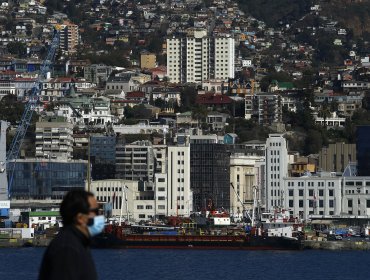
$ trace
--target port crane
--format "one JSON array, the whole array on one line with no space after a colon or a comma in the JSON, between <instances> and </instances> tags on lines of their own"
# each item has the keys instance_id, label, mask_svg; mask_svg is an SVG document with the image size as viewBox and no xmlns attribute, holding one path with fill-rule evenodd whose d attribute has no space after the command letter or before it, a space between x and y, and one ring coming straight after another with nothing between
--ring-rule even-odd
<instances>
[{"instance_id":1,"label":"port crane","mask_svg":"<svg viewBox=\"0 0 370 280\"><path fill-rule=\"evenodd\" d=\"M9 150L6 156L7 169L7 173L9 180L7 194L9 200L11 196L11 190L15 168L16 161L19 155L20 149L24 138L30 124L35 106L38 100L38 96L42 88L42 83L46 78L52 64L54 60L56 51L59 45L59 40L60 26L54 26L54 34L45 59L39 70L39 74L29 95L28 102L26 103L24 111L20 122L18 126L14 137Z\"/></svg>"}]
</instances>

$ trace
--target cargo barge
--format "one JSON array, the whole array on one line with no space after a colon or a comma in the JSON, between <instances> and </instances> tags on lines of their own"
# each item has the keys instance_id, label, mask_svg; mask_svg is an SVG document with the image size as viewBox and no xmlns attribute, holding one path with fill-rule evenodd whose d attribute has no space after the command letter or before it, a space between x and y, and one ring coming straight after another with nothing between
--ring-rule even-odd
<instances>
[{"instance_id":1,"label":"cargo barge","mask_svg":"<svg viewBox=\"0 0 370 280\"><path fill-rule=\"evenodd\" d=\"M143 234L125 234L122 227L110 227L110 232L106 232L95 238L92 245L96 248L138 249L228 249L251 250L302 250L304 246L303 239L290 237L276 236L258 235L257 231L242 235L167 235L159 233L151 235Z\"/></svg>"}]
</instances>

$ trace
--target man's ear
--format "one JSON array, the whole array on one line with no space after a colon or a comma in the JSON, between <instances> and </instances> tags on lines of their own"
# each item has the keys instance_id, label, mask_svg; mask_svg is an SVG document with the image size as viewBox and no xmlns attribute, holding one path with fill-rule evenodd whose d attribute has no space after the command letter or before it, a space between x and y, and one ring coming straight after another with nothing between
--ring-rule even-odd
<instances>
[{"instance_id":1,"label":"man's ear","mask_svg":"<svg viewBox=\"0 0 370 280\"><path fill-rule=\"evenodd\" d=\"M86 223L86 218L84 214L80 213L78 213L75 219L76 220L76 224L79 225L87 224Z\"/></svg>"}]
</instances>

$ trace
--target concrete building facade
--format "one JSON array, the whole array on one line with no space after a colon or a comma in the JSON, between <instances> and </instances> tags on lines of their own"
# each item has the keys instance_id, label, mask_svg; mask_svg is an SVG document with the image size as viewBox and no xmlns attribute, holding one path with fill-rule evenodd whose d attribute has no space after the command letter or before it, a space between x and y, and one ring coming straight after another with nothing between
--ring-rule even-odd
<instances>
[{"instance_id":1,"label":"concrete building facade","mask_svg":"<svg viewBox=\"0 0 370 280\"><path fill-rule=\"evenodd\" d=\"M171 82L178 83L200 83L205 80L214 79L220 79L225 80L229 78L234 78L234 68L235 42L233 37L209 37L206 30L196 30L192 36L167 38L167 74Z\"/></svg>"},{"instance_id":2,"label":"concrete building facade","mask_svg":"<svg viewBox=\"0 0 370 280\"><path fill-rule=\"evenodd\" d=\"M365 216L370 217L370 177L357 176L359 177L343 177L343 186L342 209L342 213L351 216Z\"/></svg>"},{"instance_id":3,"label":"concrete building facade","mask_svg":"<svg viewBox=\"0 0 370 280\"><path fill-rule=\"evenodd\" d=\"M67 122L63 122L64 118L58 117L51 117L42 120L36 123L36 133L35 146L36 150L35 155L38 158L68 159L72 159L73 147L73 125Z\"/></svg>"},{"instance_id":4,"label":"concrete building facade","mask_svg":"<svg viewBox=\"0 0 370 280\"><path fill-rule=\"evenodd\" d=\"M245 95L245 118L248 119L252 119L252 118L257 120L259 124L266 125L270 125L274 123L278 123L282 122L282 106L281 97L279 94L269 93L257 93L253 95Z\"/></svg>"},{"instance_id":5,"label":"concrete building facade","mask_svg":"<svg viewBox=\"0 0 370 280\"><path fill-rule=\"evenodd\" d=\"M257 184L258 180L258 169L256 165L256 161L260 161L264 157L254 156L247 156L244 154L232 153L230 157L230 184L232 184L230 191L230 212L233 216L237 216L243 213L242 210L250 210L253 208L254 194L254 187L261 187ZM257 196L256 199L260 199Z\"/></svg>"},{"instance_id":6,"label":"concrete building facade","mask_svg":"<svg viewBox=\"0 0 370 280\"><path fill-rule=\"evenodd\" d=\"M266 206L267 210L271 210L276 207L280 207L283 205L284 189L284 182L283 178L288 176L288 158L287 143L285 139L282 134L270 134L266 142Z\"/></svg>"},{"instance_id":7,"label":"concrete building facade","mask_svg":"<svg viewBox=\"0 0 370 280\"><path fill-rule=\"evenodd\" d=\"M282 197L283 199L282 208L291 210L294 216L299 218L306 219L311 215L340 215L342 211L342 178L340 177L330 176L330 173L319 176L289 177L285 177L283 180L283 193Z\"/></svg>"},{"instance_id":8,"label":"concrete building facade","mask_svg":"<svg viewBox=\"0 0 370 280\"><path fill-rule=\"evenodd\" d=\"M167 213L171 216L184 216L188 217L193 209L193 197L192 192L190 186L190 146L184 146L168 146L168 167L167 186Z\"/></svg>"},{"instance_id":9,"label":"concrete building facade","mask_svg":"<svg viewBox=\"0 0 370 280\"><path fill-rule=\"evenodd\" d=\"M336 143L330 143L328 147L324 147L319 153L319 157L318 168L323 171L332 172L342 173L347 166L351 162L357 162L356 149L356 144Z\"/></svg>"},{"instance_id":10,"label":"concrete building facade","mask_svg":"<svg viewBox=\"0 0 370 280\"><path fill-rule=\"evenodd\" d=\"M120 141L117 141L116 150L116 179L124 179L128 180L145 182L145 188L148 190L153 190L154 176L154 167L155 161L152 143L148 141L138 141L128 144L120 143Z\"/></svg>"},{"instance_id":11,"label":"concrete building facade","mask_svg":"<svg viewBox=\"0 0 370 280\"><path fill-rule=\"evenodd\" d=\"M149 69L154 68L157 66L156 63L156 56L154 53L142 52L140 58L140 65L141 69Z\"/></svg>"},{"instance_id":12,"label":"concrete building facade","mask_svg":"<svg viewBox=\"0 0 370 280\"><path fill-rule=\"evenodd\" d=\"M74 53L77 51L77 47L79 43L79 30L78 25L77 25L70 23L66 23L62 25L61 24L61 29L59 33L59 45L62 50L68 53Z\"/></svg>"}]
</instances>

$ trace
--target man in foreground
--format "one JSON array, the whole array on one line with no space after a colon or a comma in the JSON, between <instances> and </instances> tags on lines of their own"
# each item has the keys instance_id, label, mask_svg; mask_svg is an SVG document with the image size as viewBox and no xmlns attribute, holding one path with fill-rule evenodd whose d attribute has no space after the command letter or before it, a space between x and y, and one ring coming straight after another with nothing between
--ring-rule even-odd
<instances>
[{"instance_id":1,"label":"man in foreground","mask_svg":"<svg viewBox=\"0 0 370 280\"><path fill-rule=\"evenodd\" d=\"M41 266L39 280L55 280L64 279L73 280L77 279L92 280L98 279L95 267L89 247L91 237L102 232L104 228L104 216L100 215L97 201L92 193L81 190L75 190L68 193L64 198L61 204L60 211L63 221L63 227L58 234L52 241L45 252Z\"/></svg>"}]
</instances>

